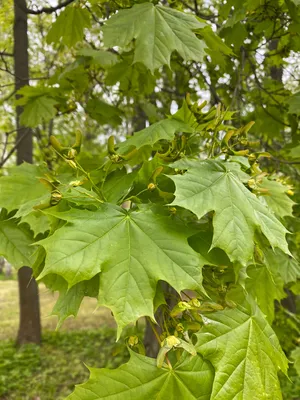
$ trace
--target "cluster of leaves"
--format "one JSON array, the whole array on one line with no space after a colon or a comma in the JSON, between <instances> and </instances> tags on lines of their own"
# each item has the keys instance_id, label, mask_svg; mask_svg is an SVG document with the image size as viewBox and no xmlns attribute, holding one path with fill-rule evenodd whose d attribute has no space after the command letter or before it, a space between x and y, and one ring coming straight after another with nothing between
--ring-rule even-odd
<instances>
[{"instance_id":1,"label":"cluster of leaves","mask_svg":"<svg viewBox=\"0 0 300 400\"><path fill-rule=\"evenodd\" d=\"M92 171L85 171L80 162L81 137L79 132L73 146L64 148L56 138L50 138L54 152L70 169L54 174L45 168L26 164L12 168L10 175L0 178L1 234L1 252L14 266L31 265L37 279L44 282L51 289L61 293L53 311L59 318L59 325L70 315L76 315L84 296L97 297L100 303L111 309L118 325L118 338L126 326L146 316L155 329L155 313L159 307L163 310L163 320L160 324L161 333L156 332L161 348L157 360L146 358L139 336L130 335L127 345L132 349L130 362L116 371L92 370L89 383L78 387L70 398L91 399L91 393L97 394L98 398L128 394L133 398L169 398L170 393L179 393L181 398L231 399L241 393L244 397L281 399L277 371L287 372L287 361L270 324L274 317L274 301L285 297L283 287L300 276L299 265L291 256L286 239L287 230L282 223L284 216L291 215L293 202L288 196L290 188L262 171L259 165L259 159L270 155L252 151L247 136L252 124L237 129L227 123L234 116L220 107L206 111L188 98L177 113L142 130L118 145L110 137L104 162ZM176 290L174 306L168 305L168 294L161 287L162 280Z\"/></svg>"},{"instance_id":2,"label":"cluster of leaves","mask_svg":"<svg viewBox=\"0 0 300 400\"><path fill-rule=\"evenodd\" d=\"M173 2L170 8L153 2L123 0L118 2L76 2L61 12L48 33L46 41L62 49L71 48L80 42L69 65L58 70L40 86L23 88L18 104L24 107L22 124L34 127L76 110L80 104L86 115L101 124L120 125L124 111L142 109L151 124L120 143L112 137L108 140L107 152L98 156L97 165L86 167L79 132L73 146L69 148L67 139L50 138L56 156L69 167L53 172L41 167L24 164L0 179L0 251L14 266L30 265L38 279L61 294L53 312L59 316L59 325L70 315L76 315L84 296L98 297L99 303L111 309L118 324L118 338L124 327L146 316L153 325L161 350L156 361L145 357L141 340L134 334L127 339L131 350L131 362L115 371L92 370L90 382L76 389L71 398L87 399L129 395L131 399L180 397L190 399L281 398L277 372L287 370L287 362L270 325L274 318L274 300L280 301L286 294L284 287L298 292L293 283L300 275L298 262L292 257L294 243L288 249L286 224L293 232L291 188L280 174L268 175L271 157L265 150L271 149L269 133L291 145L297 143L297 98L279 82L271 82L264 74L279 72L283 62L283 56L297 50L299 34L296 27L299 11L294 1L249 1L229 0L226 5L213 2L215 26L219 28L218 37L205 21L180 11L195 2ZM178 112L164 119L159 118L170 103L169 88L175 86L175 92L181 94L190 88L194 99L197 86L208 86L216 103L220 99L231 108L244 102L250 106L243 112L244 126L239 127L233 113L219 107L208 110L187 98ZM82 46L84 34L99 17L102 32L100 49L92 44ZM256 50L267 47L263 71L257 67ZM153 93L162 84L169 96L158 95L164 108L159 111ZM166 282L176 291L171 302L160 281ZM156 331L155 314L160 308L164 320L158 321L161 331ZM220 76L234 70L226 84L217 82ZM252 138L258 133L263 144L260 152ZM290 150L295 159L300 157L296 146ZM295 136L287 141L287 124ZM253 115L258 122L249 135ZM107 90L115 102L107 104ZM276 52L268 47L276 40ZM210 18L203 5L203 18ZM109 13L117 10L117 14L106 20ZM278 114L284 119L275 124ZM193 14L200 17L197 6Z\"/></svg>"}]
</instances>

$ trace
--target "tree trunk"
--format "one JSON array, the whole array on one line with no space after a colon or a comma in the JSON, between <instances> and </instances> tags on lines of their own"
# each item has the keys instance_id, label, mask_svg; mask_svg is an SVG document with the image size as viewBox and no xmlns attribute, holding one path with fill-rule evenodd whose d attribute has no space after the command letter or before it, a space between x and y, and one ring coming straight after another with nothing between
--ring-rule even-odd
<instances>
[{"instance_id":1,"label":"tree trunk","mask_svg":"<svg viewBox=\"0 0 300 400\"><path fill-rule=\"evenodd\" d=\"M20 315L20 321L17 342L20 345L26 343L34 343L39 344L41 340L41 329L39 303L39 297L37 284L32 275L32 270L28 267L24 266L18 271L19 291ZM14 55L15 89L18 90L24 86L29 84L29 69L28 46L27 18L26 7L26 0L14 0ZM17 164L24 162L32 163L33 151L32 130L21 126L20 121L20 115L22 112L22 107L17 105L16 110L17 142L21 144L17 147Z\"/></svg>"}]
</instances>

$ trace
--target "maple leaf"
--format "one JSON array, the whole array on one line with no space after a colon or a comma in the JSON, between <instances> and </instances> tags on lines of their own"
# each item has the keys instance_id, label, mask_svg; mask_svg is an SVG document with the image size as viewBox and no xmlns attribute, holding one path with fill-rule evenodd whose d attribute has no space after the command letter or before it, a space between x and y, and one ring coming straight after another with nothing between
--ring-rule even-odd
<instances>
[{"instance_id":1,"label":"maple leaf","mask_svg":"<svg viewBox=\"0 0 300 400\"><path fill-rule=\"evenodd\" d=\"M59 213L50 210L46 213L69 222L51 236L39 242L45 249L47 254L44 268L38 279L44 278L48 274L54 273L63 277L70 287L81 281L88 280L100 272L100 283L99 302L112 309L119 326L119 334L123 327L145 315L153 317L153 301L158 280L163 280L167 282L178 292L188 288L196 290L202 290L201 265L205 264L205 258L199 255L188 245L187 238L190 233L182 224L174 222L170 223L170 218L155 214L150 211L126 213L122 208L104 204L96 211L91 211L74 209Z\"/></svg>"},{"instance_id":2,"label":"maple leaf","mask_svg":"<svg viewBox=\"0 0 300 400\"><path fill-rule=\"evenodd\" d=\"M21 217L26 215L33 211L33 207L50 198L50 190L38 181L43 176L46 171L43 167L39 167L31 164L24 163L19 166L12 167L9 171L9 175L0 177L0 207L6 208L9 211L18 210L17 216Z\"/></svg>"},{"instance_id":3,"label":"maple leaf","mask_svg":"<svg viewBox=\"0 0 300 400\"><path fill-rule=\"evenodd\" d=\"M259 400L263 398L273 400L282 400L279 381L277 374L279 370L286 374L288 363L275 334L258 308L253 309L249 304L246 308L228 309L207 315L204 320L205 324L201 331L197 335L198 341L196 345L197 351L213 364L215 371L215 377L212 390L211 400L230 400L234 399L245 400Z\"/></svg>"},{"instance_id":4,"label":"maple leaf","mask_svg":"<svg viewBox=\"0 0 300 400\"><path fill-rule=\"evenodd\" d=\"M176 132L193 132L193 129L183 122L178 120L173 119L165 119L154 124L136 133L131 137L124 142L121 143L119 147L122 150L128 149L129 147L133 146L138 149L144 146L148 145L153 147L159 140L165 140L172 141Z\"/></svg>"},{"instance_id":5,"label":"maple leaf","mask_svg":"<svg viewBox=\"0 0 300 400\"><path fill-rule=\"evenodd\" d=\"M48 43L57 43L61 40L67 47L71 47L83 39L84 29L90 26L91 19L90 18L90 14L87 9L85 9L78 7L69 6L64 9L59 15L55 21L52 25L48 33L46 38Z\"/></svg>"},{"instance_id":6,"label":"maple leaf","mask_svg":"<svg viewBox=\"0 0 300 400\"><path fill-rule=\"evenodd\" d=\"M36 250L33 246L31 246L34 242L32 234L28 228L24 225L18 225L16 220L11 219L9 220L0 220L0 255L5 257L15 268L20 268L23 266L30 266L34 263L35 259L35 255L34 254Z\"/></svg>"},{"instance_id":7,"label":"maple leaf","mask_svg":"<svg viewBox=\"0 0 300 400\"><path fill-rule=\"evenodd\" d=\"M143 356L134 352L130 351L130 361L126 364L114 370L90 368L90 379L85 384L76 386L75 391L66 400L99 400L111 398L115 400L125 400L123 399L138 400L144 399L159 400L181 399L190 400L209 400L212 384L214 374L211 365L198 356L191 357L185 353L172 369L167 367L157 368L155 359Z\"/></svg>"},{"instance_id":8,"label":"maple leaf","mask_svg":"<svg viewBox=\"0 0 300 400\"><path fill-rule=\"evenodd\" d=\"M176 186L175 199L172 204L186 208L193 212L200 218L209 212L214 211L213 221L214 231L212 247L218 247L224 250L232 261L236 261L245 264L253 256L255 231L259 228L269 241L272 246L282 249L285 253L289 253L285 237L287 230L273 214L261 203L259 199L244 186L240 179L240 174L236 170L237 164L210 160L204 161L198 160L186 164L187 172L183 175L170 176Z\"/></svg>"},{"instance_id":9,"label":"maple leaf","mask_svg":"<svg viewBox=\"0 0 300 400\"><path fill-rule=\"evenodd\" d=\"M104 45L108 47L119 46L124 48L135 39L136 41L134 56L134 63L139 62L143 63L153 74L154 70L164 65L170 66L170 56L175 49L185 60L203 61L205 45L203 41L197 38L193 31L207 26L194 16L183 13L171 8L157 5L155 6L151 3L135 4L132 8L120 11L108 20L103 28L104 38Z\"/></svg>"},{"instance_id":10,"label":"maple leaf","mask_svg":"<svg viewBox=\"0 0 300 400\"><path fill-rule=\"evenodd\" d=\"M282 218L286 216L292 216L293 212L293 207L295 202L288 197L287 192L290 188L282 183L275 180L264 178L258 186L258 188L266 189L267 191L266 195L262 196L261 198L276 215Z\"/></svg>"}]
</instances>

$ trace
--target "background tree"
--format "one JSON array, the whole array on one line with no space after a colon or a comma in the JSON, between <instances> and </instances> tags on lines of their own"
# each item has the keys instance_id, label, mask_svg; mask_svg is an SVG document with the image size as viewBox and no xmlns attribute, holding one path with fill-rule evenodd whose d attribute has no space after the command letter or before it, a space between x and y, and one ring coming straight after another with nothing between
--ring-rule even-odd
<instances>
[{"instance_id":1,"label":"background tree","mask_svg":"<svg viewBox=\"0 0 300 400\"><path fill-rule=\"evenodd\" d=\"M73 176L62 161L67 158L65 152L77 131L77 139L70 151L79 149L80 131L85 139L85 149L76 159L81 172L90 182L94 191L109 192L108 200L115 201L114 186L125 195L138 196L152 175L154 166L149 164L149 154L153 155L157 148L139 150L138 157L129 162L132 171L122 162L106 167L107 153L104 143L111 134L115 135L116 146L110 145L109 155L116 160L118 146L124 139L180 109L176 118L187 124L187 115L195 122L201 120L205 134L201 141L191 144L190 155L193 146L197 146L203 156L213 157L224 132L216 134L216 143L210 143L209 129L201 118L208 118L210 123L221 109L216 107L213 115L204 117L192 104L200 97L208 102L201 106L204 113L220 103L229 114L222 114L224 131L239 128L255 122L247 137L235 144L233 155L239 157L249 150L263 169L271 174L267 182L263 175L251 182L250 190L259 195L266 194L263 198L270 208L270 192L279 199L276 211L280 220L285 222L294 235L288 237L291 252L297 257L299 244L299 211L295 205L292 219L292 200L286 197L286 191L296 202L299 196L299 76L296 65L299 57L299 4L296 0L248 1L229 0L225 3L218 1L151 1L119 1L72 1L57 5L29 4L26 12L32 22L29 27L32 83L18 91L18 107L22 106L21 125L33 129L35 161L45 161L49 168L64 174L66 181ZM270 318L279 337L284 336L284 349L288 352L296 345L295 334L285 341L282 315L287 316L289 311L279 305L284 296L283 287L291 293L289 301L290 312L298 311L295 296L299 291L298 286L290 284L299 276L298 263L281 259L288 264L289 276L274 289L271 275L262 269L262 280L271 287L270 294L277 303L277 312L274 321L274 311L257 287L247 280L247 289ZM13 99L8 84L3 84L3 120L8 134L4 134L2 165L12 163L17 145L10 140L17 134L11 124ZM21 208L16 215L31 226L35 237L41 238L51 227L49 219L41 216L37 209L23 207L23 200L8 207L6 202L0 198L0 206L11 211ZM66 193L56 188L62 183L49 180L39 195L47 197L52 192L49 205L54 205ZM172 31L172 19L178 10L202 19L188 19L177 37ZM3 43L2 61L4 74L14 76L10 63L8 34ZM69 315L62 305L66 300L65 285L49 281L48 285L53 289L61 291L61 321ZM127 24L131 11L138 22L134 29ZM157 32L152 20L154 13L161 23ZM161 3L168 7L168 12L153 7ZM52 140L55 152L50 151L50 135L59 141ZM149 201L148 194L141 194L142 203ZM134 175L143 166L143 178ZM76 304L69 314L75 314L80 304ZM249 267L250 279L257 272ZM44 171L35 169L34 173L44 176ZM44 198L40 200L40 207L46 206ZM165 181L167 193L172 191ZM151 41L152 32L158 40ZM144 30L143 22L150 29ZM32 188L37 183L32 179ZM42 252L37 259L43 258Z\"/></svg>"}]
</instances>

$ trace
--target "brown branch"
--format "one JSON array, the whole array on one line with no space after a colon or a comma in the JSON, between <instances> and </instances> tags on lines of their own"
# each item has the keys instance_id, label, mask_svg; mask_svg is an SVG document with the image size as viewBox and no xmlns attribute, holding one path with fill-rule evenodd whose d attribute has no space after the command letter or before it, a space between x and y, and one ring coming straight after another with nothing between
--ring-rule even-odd
<instances>
[{"instance_id":1,"label":"brown branch","mask_svg":"<svg viewBox=\"0 0 300 400\"><path fill-rule=\"evenodd\" d=\"M75 1L76 0L65 0L65 1L58 5L54 7L45 7L43 8L38 10L26 9L26 13L28 14L35 15L39 15L44 13L46 14L50 14L56 11L65 7Z\"/></svg>"},{"instance_id":2,"label":"brown branch","mask_svg":"<svg viewBox=\"0 0 300 400\"><path fill-rule=\"evenodd\" d=\"M0 163L0 167L1 169L4 165L9 159L12 155L17 149L25 137L30 133L31 129L29 128L27 128L23 135L18 139L15 145L9 152L6 157L2 157L2 159ZM14 130L17 131L18 129Z\"/></svg>"},{"instance_id":3,"label":"brown branch","mask_svg":"<svg viewBox=\"0 0 300 400\"><path fill-rule=\"evenodd\" d=\"M15 55L13 53L9 53L5 51L1 51L0 54L1 58L3 56L9 57L13 57Z\"/></svg>"}]
</instances>

